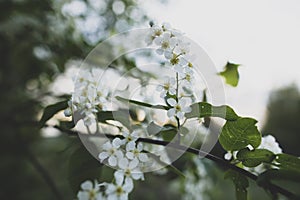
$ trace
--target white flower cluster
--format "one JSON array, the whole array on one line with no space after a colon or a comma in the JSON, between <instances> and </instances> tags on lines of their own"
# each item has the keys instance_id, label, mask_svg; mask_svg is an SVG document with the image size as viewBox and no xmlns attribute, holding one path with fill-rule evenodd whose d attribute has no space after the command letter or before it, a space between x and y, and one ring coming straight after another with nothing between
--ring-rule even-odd
<instances>
[{"instance_id":1,"label":"white flower cluster","mask_svg":"<svg viewBox=\"0 0 300 200\"><path fill-rule=\"evenodd\" d=\"M258 149L266 149L274 153L274 154L278 154L282 153L282 150L279 145L275 138L271 135L266 135L268 136L263 136L262 139L260 146L259 145ZM267 166L265 164L261 164L258 166L253 168L243 167L247 170L252 172L256 174L259 174L263 172L267 169ZM224 156L224 157L226 160L230 160L232 158L236 159L237 151L233 151L235 152L227 152ZM272 167L271 165L270 167Z\"/></svg>"},{"instance_id":2,"label":"white flower cluster","mask_svg":"<svg viewBox=\"0 0 300 200\"><path fill-rule=\"evenodd\" d=\"M137 142L138 136L136 132L129 133L125 131L121 134L125 137L123 139L117 138L107 142L102 146L103 150L98 156L101 162L107 161L109 166L117 168L117 169L114 173L115 183L102 183L98 185L106 188L102 191L97 190L97 195L101 196L102 199L115 200L124 200L128 199L128 194L134 189L133 180L144 180L144 175L141 169L145 163L149 160L147 154L143 152L144 149L142 144ZM82 193L82 191L78 192L78 196Z\"/></svg>"},{"instance_id":3,"label":"white flower cluster","mask_svg":"<svg viewBox=\"0 0 300 200\"><path fill-rule=\"evenodd\" d=\"M188 99L192 95L185 92L189 90L185 90L182 88L190 89L194 81L194 73L192 61L192 55L190 52L190 44L183 35L182 33L174 29L168 24L166 23L160 26L156 25L151 26L150 33L146 36L146 41L148 45L153 44L157 47L156 51L158 55L163 55L170 65L172 70L176 73L176 77L165 77L163 83L157 87L157 91L161 92L160 97L166 100L170 107L172 107L167 113L170 118L175 117L180 120L184 118L185 113L191 112L191 109L189 105L187 105Z\"/></svg>"},{"instance_id":4,"label":"white flower cluster","mask_svg":"<svg viewBox=\"0 0 300 200\"><path fill-rule=\"evenodd\" d=\"M106 110L108 101L109 95L108 89L99 83L99 78L102 72L100 69L94 69L94 68L90 70L88 69L81 71L74 81L75 83L75 88L70 101L69 102L69 108L64 111L66 116L70 116L75 112L79 112L81 116L83 116L84 125L89 126L93 123L96 122L96 118L95 114L100 110Z\"/></svg>"}]
</instances>

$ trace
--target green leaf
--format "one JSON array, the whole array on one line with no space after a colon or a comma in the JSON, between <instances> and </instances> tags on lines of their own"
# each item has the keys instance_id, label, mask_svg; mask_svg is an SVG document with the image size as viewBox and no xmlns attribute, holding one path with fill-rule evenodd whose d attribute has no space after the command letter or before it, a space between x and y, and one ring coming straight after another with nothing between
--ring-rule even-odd
<instances>
[{"instance_id":1,"label":"green leaf","mask_svg":"<svg viewBox=\"0 0 300 200\"><path fill-rule=\"evenodd\" d=\"M273 180L282 180L298 182L299 184L300 180L300 173L296 173L290 170L282 169L271 169L264 172L258 176L257 183L260 185L264 184L265 182L269 182Z\"/></svg>"},{"instance_id":2,"label":"green leaf","mask_svg":"<svg viewBox=\"0 0 300 200\"><path fill-rule=\"evenodd\" d=\"M232 86L235 87L238 85L239 78L238 67L240 66L239 64L235 64L228 62L227 63L225 67L224 66L224 71L223 71L218 74L225 78L225 80L227 84Z\"/></svg>"},{"instance_id":3,"label":"green leaf","mask_svg":"<svg viewBox=\"0 0 300 200\"><path fill-rule=\"evenodd\" d=\"M240 150L246 147L250 144L253 148L257 148L260 145L261 141L261 135L256 126L257 121L255 119L249 118L240 118L235 121L227 121L223 127L221 133L219 137L219 141L223 148L228 151L233 151Z\"/></svg>"},{"instance_id":4,"label":"green leaf","mask_svg":"<svg viewBox=\"0 0 300 200\"><path fill-rule=\"evenodd\" d=\"M135 100L132 100L128 99L118 96L116 96L116 99L123 102L127 103L131 103L137 105L145 107L159 109L168 110L169 108L168 106L160 105L154 105L147 103Z\"/></svg>"},{"instance_id":5,"label":"green leaf","mask_svg":"<svg viewBox=\"0 0 300 200\"><path fill-rule=\"evenodd\" d=\"M99 122L101 122L105 123L107 119L108 120L113 120L118 121L124 125L125 127L129 128L131 127L130 118L130 114L129 110L123 109L119 109L121 110L113 111L99 111L97 114L97 118Z\"/></svg>"},{"instance_id":6,"label":"green leaf","mask_svg":"<svg viewBox=\"0 0 300 200\"><path fill-rule=\"evenodd\" d=\"M52 118L54 115L60 111L65 109L68 108L68 101L70 100L65 100L60 102L59 102L52 105L47 106L44 110L43 114L39 122L40 128L42 128L48 120Z\"/></svg>"},{"instance_id":7,"label":"green leaf","mask_svg":"<svg viewBox=\"0 0 300 200\"><path fill-rule=\"evenodd\" d=\"M237 159L241 161L244 166L249 167L255 167L259 165L263 162L267 163L271 163L275 158L275 155L270 151L266 149L255 149L251 151L247 148L240 150L237 154Z\"/></svg>"},{"instance_id":8,"label":"green leaf","mask_svg":"<svg viewBox=\"0 0 300 200\"><path fill-rule=\"evenodd\" d=\"M266 171L259 175L256 181L258 185L263 187L267 185L274 184L282 187L286 190L290 192L291 192L291 194L288 199L300 199L299 185L300 179L300 173L295 172L295 171L283 169L271 169Z\"/></svg>"},{"instance_id":9,"label":"green leaf","mask_svg":"<svg viewBox=\"0 0 300 200\"><path fill-rule=\"evenodd\" d=\"M147 131L149 135L156 135L158 134L162 136L165 141L172 141L175 136L176 136L177 132L176 127L170 124L164 125L165 126L160 126L156 124L153 122L151 122L147 127Z\"/></svg>"},{"instance_id":10,"label":"green leaf","mask_svg":"<svg viewBox=\"0 0 300 200\"><path fill-rule=\"evenodd\" d=\"M68 180L69 180L72 189L75 194L79 191L81 183L87 180L91 180L92 181L96 179L100 176L102 165L99 161L92 156L82 145L81 147L75 150L71 156L69 160Z\"/></svg>"},{"instance_id":11,"label":"green leaf","mask_svg":"<svg viewBox=\"0 0 300 200\"><path fill-rule=\"evenodd\" d=\"M211 104L204 102L199 102L191 105L192 110L190 113L186 113L185 116L185 117L190 118L199 117L197 118L208 117L218 117L223 118L229 121L233 121L238 119L239 117L234 111L231 107L225 105L219 106L212 106Z\"/></svg>"},{"instance_id":12,"label":"green leaf","mask_svg":"<svg viewBox=\"0 0 300 200\"><path fill-rule=\"evenodd\" d=\"M233 182L235 186L236 192L236 196L237 200L247 200L247 188L249 187L249 183L247 178L243 175L237 172L232 170L229 170L225 173L224 178L227 179L231 179Z\"/></svg>"},{"instance_id":13,"label":"green leaf","mask_svg":"<svg viewBox=\"0 0 300 200\"><path fill-rule=\"evenodd\" d=\"M73 120L71 121L60 121L59 123L61 128L66 129L71 129L75 127L74 121Z\"/></svg>"},{"instance_id":14,"label":"green leaf","mask_svg":"<svg viewBox=\"0 0 300 200\"><path fill-rule=\"evenodd\" d=\"M282 169L294 171L298 173L300 173L300 159L298 157L287 154L278 154L276 158L276 162L280 163L279 164L280 169Z\"/></svg>"}]
</instances>

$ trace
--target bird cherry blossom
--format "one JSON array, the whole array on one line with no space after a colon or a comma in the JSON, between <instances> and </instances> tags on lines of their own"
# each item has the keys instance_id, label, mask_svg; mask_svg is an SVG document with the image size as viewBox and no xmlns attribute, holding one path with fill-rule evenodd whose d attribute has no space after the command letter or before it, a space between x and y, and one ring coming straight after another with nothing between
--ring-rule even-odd
<instances>
[{"instance_id":1,"label":"bird cherry blossom","mask_svg":"<svg viewBox=\"0 0 300 200\"><path fill-rule=\"evenodd\" d=\"M138 143L137 146L135 142L131 142L126 145L126 157L131 160L137 159L137 160L142 162L146 162L148 161L148 157L147 154L142 152L143 150L143 145L142 143Z\"/></svg>"},{"instance_id":2,"label":"bird cherry blossom","mask_svg":"<svg viewBox=\"0 0 300 200\"><path fill-rule=\"evenodd\" d=\"M158 85L157 87L157 91L161 92L160 97L164 98L167 94L168 92L170 95L174 95L176 94L176 90L174 86L176 82L175 78L173 77L164 77L164 83L162 85Z\"/></svg>"},{"instance_id":3,"label":"bird cherry blossom","mask_svg":"<svg viewBox=\"0 0 300 200\"><path fill-rule=\"evenodd\" d=\"M105 193L107 196L107 200L126 200L128 199L128 195L133 189L133 184L132 180L126 178L124 182L124 176L115 176L115 183L106 184L106 188Z\"/></svg>"},{"instance_id":4,"label":"bird cherry blossom","mask_svg":"<svg viewBox=\"0 0 300 200\"><path fill-rule=\"evenodd\" d=\"M143 174L138 167L139 162L137 159L133 160L130 160L130 161L126 158L122 158L121 160L120 158L118 165L120 169L115 172L114 175L116 179L120 179L121 177L125 177L125 180L128 179L127 181L138 180L144 180L144 176Z\"/></svg>"},{"instance_id":5,"label":"bird cherry blossom","mask_svg":"<svg viewBox=\"0 0 300 200\"><path fill-rule=\"evenodd\" d=\"M186 105L186 100L182 98L178 100L178 102L174 99L173 98L169 98L167 101L170 106L172 106L172 108L168 110L167 114L169 118L174 117L176 117L180 119L182 119L184 118L184 114L187 113L191 112L191 107L187 106Z\"/></svg>"},{"instance_id":6,"label":"bird cherry blossom","mask_svg":"<svg viewBox=\"0 0 300 200\"><path fill-rule=\"evenodd\" d=\"M119 159L123 157L123 153L120 148L122 142L120 138L116 138L111 142L109 141L104 144L103 145L102 147L104 151L99 154L98 157L102 163L104 159L108 158L108 164L111 166L117 166L118 162Z\"/></svg>"},{"instance_id":7,"label":"bird cherry blossom","mask_svg":"<svg viewBox=\"0 0 300 200\"><path fill-rule=\"evenodd\" d=\"M103 195L101 191L98 189L100 189L96 180L93 187L93 183L91 181L87 180L81 184L81 189L78 193L77 196L78 200L101 200L103 199Z\"/></svg>"}]
</instances>

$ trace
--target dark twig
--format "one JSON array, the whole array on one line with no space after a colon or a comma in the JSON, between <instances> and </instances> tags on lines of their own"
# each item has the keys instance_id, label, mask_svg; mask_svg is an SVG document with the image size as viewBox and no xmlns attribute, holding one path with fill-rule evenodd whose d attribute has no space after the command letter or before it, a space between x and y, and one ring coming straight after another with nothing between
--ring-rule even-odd
<instances>
[{"instance_id":1,"label":"dark twig","mask_svg":"<svg viewBox=\"0 0 300 200\"><path fill-rule=\"evenodd\" d=\"M140 138L136 141L141 142L143 142L152 144L165 146L188 152L197 155L205 155L205 159L206 158L215 162L219 164L228 169L231 169L238 172L251 179L255 181L257 181L258 177L257 175L253 174L248 171L233 164L225 160L207 152L202 151L194 148L181 145L177 143L170 142L159 140L155 140L148 138ZM277 185L273 184L269 182L265 182L264 184L258 185L261 187L272 192L273 193L279 193L289 198L290 199L296 199L296 196L292 193L285 189ZM120 135L102 134L103 133L87 134L75 131L70 130L66 130L58 126L54 126L54 128L56 128L60 130L61 131L73 136L77 136L79 135L85 137L97 137L108 138L112 139L117 137L122 138L124 137Z\"/></svg>"}]
</instances>

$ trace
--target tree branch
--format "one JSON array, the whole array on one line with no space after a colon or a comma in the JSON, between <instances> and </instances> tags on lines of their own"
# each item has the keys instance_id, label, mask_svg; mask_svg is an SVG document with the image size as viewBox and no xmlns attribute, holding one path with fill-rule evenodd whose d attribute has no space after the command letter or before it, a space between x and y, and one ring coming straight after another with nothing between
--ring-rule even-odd
<instances>
[{"instance_id":1,"label":"tree branch","mask_svg":"<svg viewBox=\"0 0 300 200\"><path fill-rule=\"evenodd\" d=\"M207 152L202 151L194 148L181 145L177 143L170 142L159 140L155 140L148 138L140 138L136 141L141 142L152 144L166 146L174 148L179 150L186 151L195 155L207 155L204 157L215 162L219 164L228 169L231 169L238 172L251 179L255 181L257 181L258 177L257 175L253 174L248 171L233 164L221 158ZM122 138L124 137L121 135L104 134L100 133L91 134L87 134L76 131L68 130L62 128L58 126L53 126L53 128L55 128L72 136L76 136L81 135L79 136L94 137L108 138L113 139L117 137ZM295 195L289 191L281 187L270 182L265 182L264 184L260 184L259 186L273 193L279 193L291 199L296 199L296 195Z\"/></svg>"}]
</instances>

